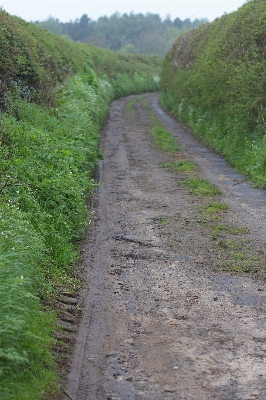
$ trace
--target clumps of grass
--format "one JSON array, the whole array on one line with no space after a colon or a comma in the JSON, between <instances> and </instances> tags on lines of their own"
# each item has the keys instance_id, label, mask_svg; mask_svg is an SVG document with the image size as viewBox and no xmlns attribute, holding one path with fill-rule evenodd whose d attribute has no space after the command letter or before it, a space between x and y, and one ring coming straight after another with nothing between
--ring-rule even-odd
<instances>
[{"instance_id":1,"label":"clumps of grass","mask_svg":"<svg viewBox=\"0 0 266 400\"><path fill-rule=\"evenodd\" d=\"M181 160L183 161L174 161L166 163L161 164L166 170L171 171L175 171L190 172L196 168L196 164L190 162L186 160Z\"/></svg>"},{"instance_id":2,"label":"clumps of grass","mask_svg":"<svg viewBox=\"0 0 266 400\"><path fill-rule=\"evenodd\" d=\"M218 202L211 202L213 203L209 203L204 207L203 212L212 213L217 213L227 211L229 208L226 204Z\"/></svg>"},{"instance_id":3,"label":"clumps of grass","mask_svg":"<svg viewBox=\"0 0 266 400\"><path fill-rule=\"evenodd\" d=\"M191 179L187 179L182 182L183 185L187 186L191 194L195 195L199 195L210 196L220 195L221 193L220 189L215 186L208 181L203 179L193 178L189 178Z\"/></svg>"},{"instance_id":4,"label":"clumps of grass","mask_svg":"<svg viewBox=\"0 0 266 400\"><path fill-rule=\"evenodd\" d=\"M200 219L197 220L198 223L202 223L213 222L218 220L222 220L223 213L227 211L229 208L226 204L218 202L212 202L207 204L201 209L200 213ZM201 218L204 217L203 221Z\"/></svg>"},{"instance_id":5,"label":"clumps of grass","mask_svg":"<svg viewBox=\"0 0 266 400\"><path fill-rule=\"evenodd\" d=\"M129 113L133 116L135 115L135 111L134 106L137 101L141 100L144 96L145 95L140 95L142 96L138 96L133 98L127 102L127 109Z\"/></svg>"},{"instance_id":6,"label":"clumps of grass","mask_svg":"<svg viewBox=\"0 0 266 400\"><path fill-rule=\"evenodd\" d=\"M245 226L235 227L225 224L220 224L216 226L213 229L212 237L214 238L218 238L222 233L228 233L232 235L235 235L248 234L249 232L248 228L244 227Z\"/></svg>"},{"instance_id":7,"label":"clumps of grass","mask_svg":"<svg viewBox=\"0 0 266 400\"><path fill-rule=\"evenodd\" d=\"M222 260L222 265L221 269L227 271L231 271L235 273L254 273L262 275L264 272L262 268L263 264L265 265L265 255L263 251L256 249L256 246L255 246L247 240L232 239L225 238L227 239L222 239L217 243L220 256L218 257Z\"/></svg>"},{"instance_id":8,"label":"clumps of grass","mask_svg":"<svg viewBox=\"0 0 266 400\"><path fill-rule=\"evenodd\" d=\"M222 239L216 244L222 249L229 250L229 251L234 250L234 251L241 250L242 247L243 249L244 244L242 240Z\"/></svg>"},{"instance_id":9,"label":"clumps of grass","mask_svg":"<svg viewBox=\"0 0 266 400\"><path fill-rule=\"evenodd\" d=\"M182 150L181 146L180 146L176 140L172 135L158 120L152 113L152 111L147 102L145 101L146 102L142 102L143 107L144 107L149 115L150 118L152 123L152 131L151 133L155 140L156 145L161 151L170 153L174 153Z\"/></svg>"},{"instance_id":10,"label":"clumps of grass","mask_svg":"<svg viewBox=\"0 0 266 400\"><path fill-rule=\"evenodd\" d=\"M250 255L250 253L242 252L240 252L233 255L231 260L226 262L225 267L226 269L236 273L256 273L262 266L262 262L259 258L254 255Z\"/></svg>"},{"instance_id":11,"label":"clumps of grass","mask_svg":"<svg viewBox=\"0 0 266 400\"><path fill-rule=\"evenodd\" d=\"M137 96L136 98L134 98L128 101L127 104L127 109L128 111L132 116L135 115L134 103L135 105L136 101L138 101L138 100Z\"/></svg>"},{"instance_id":12,"label":"clumps of grass","mask_svg":"<svg viewBox=\"0 0 266 400\"><path fill-rule=\"evenodd\" d=\"M171 218L169 217L162 217L160 221L161 224L165 226L170 225L171 221Z\"/></svg>"},{"instance_id":13,"label":"clumps of grass","mask_svg":"<svg viewBox=\"0 0 266 400\"><path fill-rule=\"evenodd\" d=\"M158 123L153 127L152 134L155 139L155 143L158 148L164 152L173 153L178 151L181 149L179 145L175 139L173 137L167 130L165 127Z\"/></svg>"},{"instance_id":14,"label":"clumps of grass","mask_svg":"<svg viewBox=\"0 0 266 400\"><path fill-rule=\"evenodd\" d=\"M259 254L253 254L250 252L244 251L240 251L235 253L232 255L232 260L231 262L227 262L227 266L231 268L229 269L234 272L246 272L244 273L256 272L262 265L262 260Z\"/></svg>"}]
</instances>

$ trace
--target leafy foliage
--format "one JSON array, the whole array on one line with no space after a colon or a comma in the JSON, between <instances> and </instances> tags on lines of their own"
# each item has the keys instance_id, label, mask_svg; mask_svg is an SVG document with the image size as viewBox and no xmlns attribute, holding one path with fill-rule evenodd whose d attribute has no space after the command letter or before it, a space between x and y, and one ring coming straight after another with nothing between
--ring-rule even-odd
<instances>
[{"instance_id":1,"label":"leafy foliage","mask_svg":"<svg viewBox=\"0 0 266 400\"><path fill-rule=\"evenodd\" d=\"M246 174L261 186L266 188L265 133L266 103L265 92L266 72L265 49L266 40L265 31L265 0L256 0L243 5L239 10L189 32L178 38L165 60L162 75L161 86L163 91L162 100L163 105L184 121L206 142L225 155L228 160L240 171Z\"/></svg>"},{"instance_id":2,"label":"leafy foliage","mask_svg":"<svg viewBox=\"0 0 266 400\"><path fill-rule=\"evenodd\" d=\"M96 21L91 20L85 13L80 19L64 23L52 17L42 22L36 21L37 24L59 35L65 35L75 41L87 42L97 46L125 53L138 54L156 54L162 56L168 52L177 36L182 32L197 26L207 21L197 19L192 22L189 18L183 21L178 18L172 21L169 16L164 20L157 14L148 13L144 15L140 13L136 14L132 13L123 15L116 13L109 17L105 16L101 17Z\"/></svg>"},{"instance_id":3,"label":"leafy foliage","mask_svg":"<svg viewBox=\"0 0 266 400\"><path fill-rule=\"evenodd\" d=\"M96 184L93 179L94 170L101 155L98 150L99 130L105 118L110 101L114 97L158 88L159 58L118 54L85 44L74 43L0 11L1 46L0 73L0 105L1 109L0 130L0 330L0 391L2 400L36 400L49 397L58 390L58 377L55 370L55 360L52 353L54 323L56 316L51 310L51 304L59 287L74 291L78 283L73 274L79 253L79 241L83 236L91 214L86 206L87 199L94 191Z\"/></svg>"},{"instance_id":4,"label":"leafy foliage","mask_svg":"<svg viewBox=\"0 0 266 400\"><path fill-rule=\"evenodd\" d=\"M55 87L57 83L63 82L64 78L72 71L76 70L82 61L81 53L75 50L73 44L63 39L60 39L48 32L43 32L32 25L16 17L12 17L1 9L0 14L1 48L0 71L0 78L1 86L0 105L3 111L12 105L12 100L15 96L40 103L53 104Z\"/></svg>"},{"instance_id":5,"label":"leafy foliage","mask_svg":"<svg viewBox=\"0 0 266 400\"><path fill-rule=\"evenodd\" d=\"M1 159L0 166L7 180L11 170L14 184L2 186L1 233L0 237L1 251L0 255L1 263L0 275L1 307L0 330L6 334L1 336L0 381L6 388L6 398L12 398L9 392L14 381L14 372L19 380L24 378L21 368L27 373L27 367L46 350L49 361L51 338L43 336L48 327L39 321L40 317L45 322L39 304L39 298L47 301L58 284L64 285L66 281L72 281L67 275L77 258L77 240L82 237L89 217L85 202L86 196L96 187L92 177L99 154L97 145L99 138L98 130L106 112L112 93L109 86L100 84L95 77L85 76L80 75L70 79L60 95L57 109L50 112L22 99L16 103L18 119L11 115L3 115L0 126L13 150L5 159ZM46 374L47 365L43 362L39 372L41 385ZM32 397L25 398L37 399L39 395L35 393Z\"/></svg>"}]
</instances>

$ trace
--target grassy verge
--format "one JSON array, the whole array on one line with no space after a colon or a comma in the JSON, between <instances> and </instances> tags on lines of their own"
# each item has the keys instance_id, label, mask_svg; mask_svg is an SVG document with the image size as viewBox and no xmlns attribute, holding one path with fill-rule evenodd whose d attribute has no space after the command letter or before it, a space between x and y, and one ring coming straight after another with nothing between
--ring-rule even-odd
<instances>
[{"instance_id":1,"label":"grassy verge","mask_svg":"<svg viewBox=\"0 0 266 400\"><path fill-rule=\"evenodd\" d=\"M0 124L2 157L0 162L1 174L1 233L0 237L1 255L0 283L1 297L1 316L0 320L1 336L0 379L1 399L40 399L43 391L50 393L57 390L58 377L55 373L55 361L51 354L52 338L51 333L54 327L55 314L42 306L39 300L49 304L58 287L64 287L71 291L75 291L76 280L72 276L73 269L79 253L78 242L83 235L89 219L89 215L85 201L96 185L92 178L99 154L98 148L99 128L107 110L111 94L107 86L100 85L95 76L80 76L69 79L58 99L57 109L46 110L34 104L19 99L15 105L17 112L17 118L9 114L3 115Z\"/></svg>"},{"instance_id":2,"label":"grassy verge","mask_svg":"<svg viewBox=\"0 0 266 400\"><path fill-rule=\"evenodd\" d=\"M266 142L263 134L259 133L257 129L248 132L245 126L243 128L243 120L236 117L230 117L218 110L211 113L204 111L200 108L196 108L189 105L182 101L177 105L174 96L168 93L164 93L161 97L162 105L190 127L196 136L203 140L207 144L223 155L237 171L247 176L253 183L259 187L266 188L265 165Z\"/></svg>"}]
</instances>

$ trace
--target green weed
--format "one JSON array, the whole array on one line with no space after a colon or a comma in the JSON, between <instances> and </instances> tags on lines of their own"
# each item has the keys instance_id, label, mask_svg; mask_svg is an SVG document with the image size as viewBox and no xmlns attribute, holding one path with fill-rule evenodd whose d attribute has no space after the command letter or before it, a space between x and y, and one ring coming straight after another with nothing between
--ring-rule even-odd
<instances>
[{"instance_id":1,"label":"green weed","mask_svg":"<svg viewBox=\"0 0 266 400\"><path fill-rule=\"evenodd\" d=\"M217 202L211 202L204 206L202 210L201 208L200 215L202 217L204 217L204 221L207 222L212 222L220 220L222 220L222 214L226 211L228 210L228 206L223 203ZM198 222L203 222L202 220L198 220Z\"/></svg>"},{"instance_id":2,"label":"green weed","mask_svg":"<svg viewBox=\"0 0 266 400\"><path fill-rule=\"evenodd\" d=\"M233 259L236 260L240 260L242 261L246 259L246 255L243 251L241 252L236 253L233 255Z\"/></svg>"},{"instance_id":3,"label":"green weed","mask_svg":"<svg viewBox=\"0 0 266 400\"><path fill-rule=\"evenodd\" d=\"M237 239L238 240L228 239L220 239L218 243L217 243L222 249L231 250L237 251L242 249L245 244L246 243L241 240Z\"/></svg>"},{"instance_id":4,"label":"green weed","mask_svg":"<svg viewBox=\"0 0 266 400\"><path fill-rule=\"evenodd\" d=\"M238 227L234 227L229 225L223 224L219 224L213 228L213 232L212 234L213 238L218 238L220 234L224 233L222 232L228 233L234 235L245 234L249 233L249 230L245 227L244 226Z\"/></svg>"},{"instance_id":5,"label":"green weed","mask_svg":"<svg viewBox=\"0 0 266 400\"><path fill-rule=\"evenodd\" d=\"M214 203L208 203L204 208L202 212L213 213L217 213L225 211L229 209L229 208L226 204L217 202L212 202Z\"/></svg>"},{"instance_id":6,"label":"green weed","mask_svg":"<svg viewBox=\"0 0 266 400\"><path fill-rule=\"evenodd\" d=\"M162 225L165 225L166 226L170 224L171 222L171 221L170 217L162 217L160 221Z\"/></svg>"},{"instance_id":7,"label":"green weed","mask_svg":"<svg viewBox=\"0 0 266 400\"><path fill-rule=\"evenodd\" d=\"M186 160L182 160L184 161L174 161L166 163L161 164L164 168L170 171L177 171L190 172L196 168L196 164L190 162Z\"/></svg>"},{"instance_id":8,"label":"green weed","mask_svg":"<svg viewBox=\"0 0 266 400\"><path fill-rule=\"evenodd\" d=\"M235 239L229 238L227 235L238 235L247 234L248 232L247 228L243 227L236 228L224 225L218 225L217 232L212 238L219 241L217 243L217 248L221 265L221 269L237 273L246 273L259 274L260 278L264 272L263 267L265 264L265 257L264 252L254 246L254 244L250 242L248 238L239 238ZM226 232L226 240L222 236Z\"/></svg>"},{"instance_id":9,"label":"green weed","mask_svg":"<svg viewBox=\"0 0 266 400\"><path fill-rule=\"evenodd\" d=\"M162 151L172 153L174 153L181 150L181 146L178 144L176 140L172 135L158 120L153 114L151 109L146 101L142 103L143 107L145 108L148 113L152 123L152 136L154 137L156 146Z\"/></svg>"},{"instance_id":10,"label":"green weed","mask_svg":"<svg viewBox=\"0 0 266 400\"><path fill-rule=\"evenodd\" d=\"M221 194L221 192L217 187L213 185L209 182L207 180L195 178L189 178L191 179L187 179L182 182L183 185L187 186L191 194L195 195L199 195L212 196Z\"/></svg>"},{"instance_id":11,"label":"green weed","mask_svg":"<svg viewBox=\"0 0 266 400\"><path fill-rule=\"evenodd\" d=\"M134 107L135 103L143 98L143 96L139 96L137 97L136 97L132 99L127 102L127 109L128 111L131 115L135 115L135 111Z\"/></svg>"},{"instance_id":12,"label":"green weed","mask_svg":"<svg viewBox=\"0 0 266 400\"><path fill-rule=\"evenodd\" d=\"M238 259L234 257L232 261L227 261L226 264L226 269L232 271L236 273L253 273L257 271L261 266L262 265L261 261L249 256L246 254L244 254L244 258Z\"/></svg>"},{"instance_id":13,"label":"green weed","mask_svg":"<svg viewBox=\"0 0 266 400\"><path fill-rule=\"evenodd\" d=\"M157 147L161 150L165 152L170 152L172 153L176 152L180 150L180 146L179 145L173 137L167 130L166 128L161 125L157 124L153 127L152 134L155 139L155 143Z\"/></svg>"}]
</instances>

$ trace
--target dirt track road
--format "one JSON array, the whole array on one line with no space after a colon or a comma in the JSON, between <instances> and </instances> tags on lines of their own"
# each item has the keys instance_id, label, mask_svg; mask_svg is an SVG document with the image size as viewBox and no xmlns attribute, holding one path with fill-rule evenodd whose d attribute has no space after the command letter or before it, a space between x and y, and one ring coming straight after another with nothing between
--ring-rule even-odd
<instances>
[{"instance_id":1,"label":"dirt track road","mask_svg":"<svg viewBox=\"0 0 266 400\"><path fill-rule=\"evenodd\" d=\"M266 345L265 282L256 278L265 276L265 248L266 236L265 221L266 197L262 191L252 188L218 156L208 150L158 107L158 95L150 94L135 103L135 113L131 115L126 106L128 99L121 99L112 104L109 119L103 132L104 159L100 171L100 179L103 183L94 202L95 215L84 254L85 288L82 297L83 313L68 379L67 390L75 400L117 399L156 400L166 399L191 400L236 399L243 400L266 399ZM154 145L149 117L142 105L143 101L148 102L156 115L185 149L181 154L162 153ZM188 177L201 177L209 180L221 189L222 194L213 198L191 195L181 182ZM186 158L197 163L198 167L194 172L172 172L162 167L162 163ZM222 202L229 206L228 210L215 213L208 212L211 202ZM233 273L242 269L253 272L253 276Z\"/></svg>"}]
</instances>

